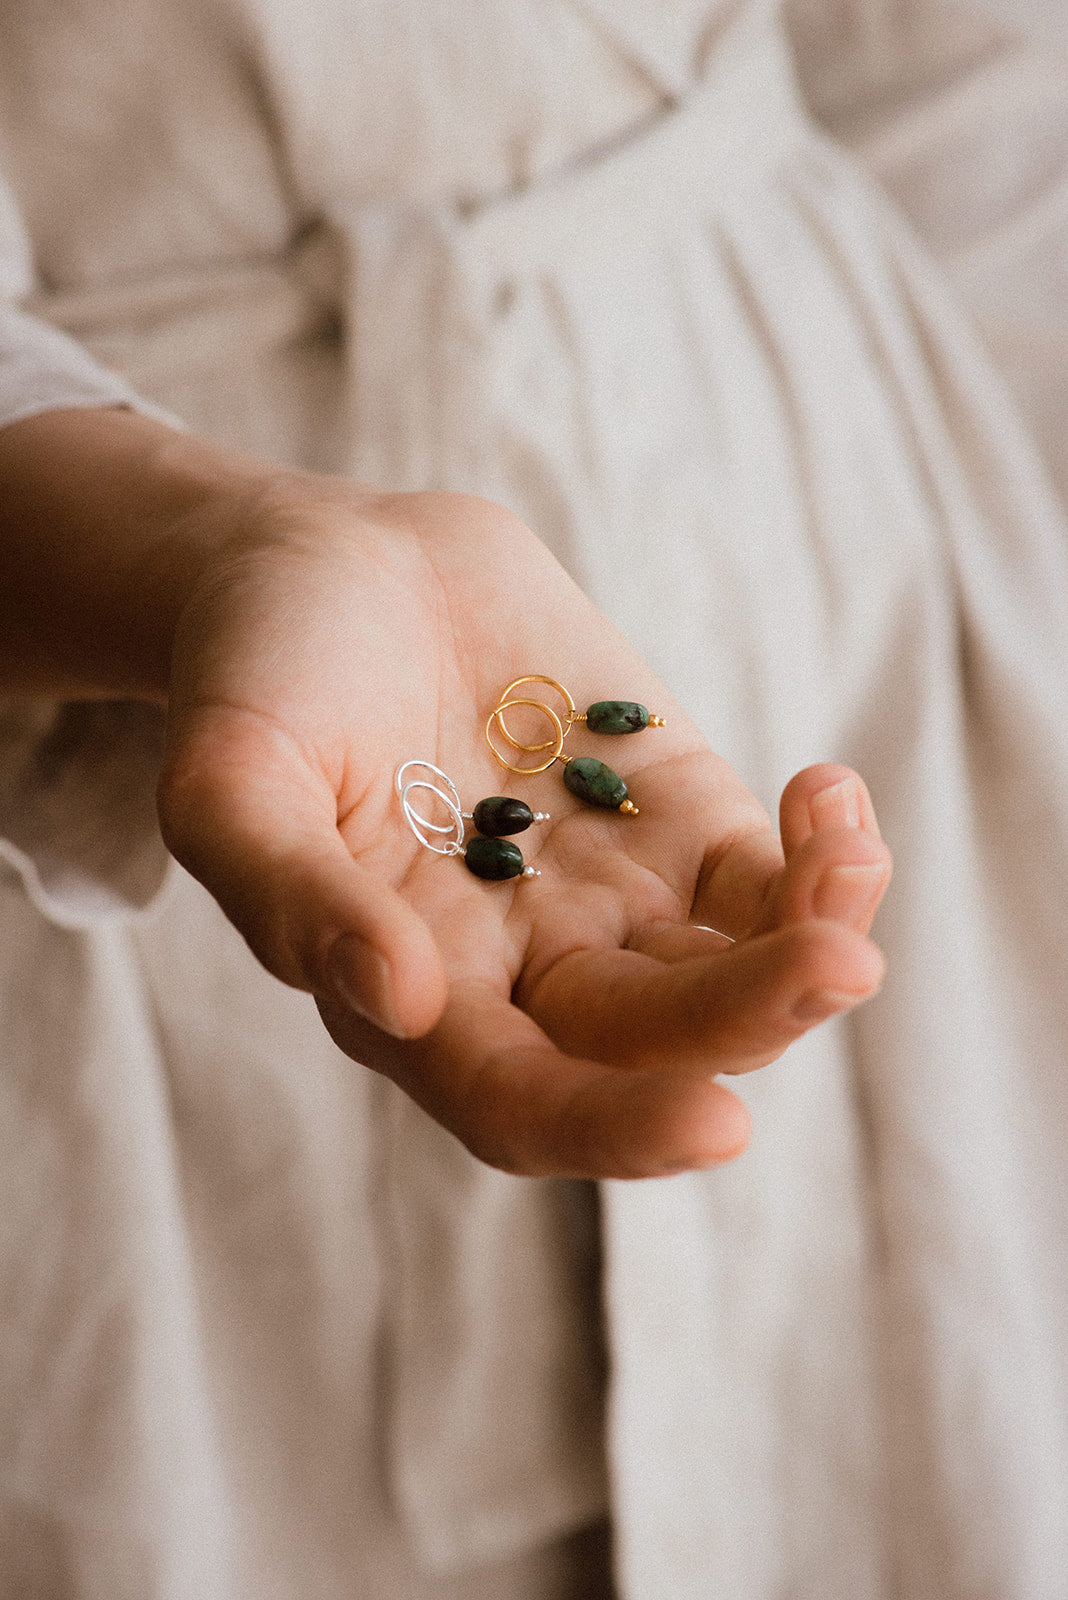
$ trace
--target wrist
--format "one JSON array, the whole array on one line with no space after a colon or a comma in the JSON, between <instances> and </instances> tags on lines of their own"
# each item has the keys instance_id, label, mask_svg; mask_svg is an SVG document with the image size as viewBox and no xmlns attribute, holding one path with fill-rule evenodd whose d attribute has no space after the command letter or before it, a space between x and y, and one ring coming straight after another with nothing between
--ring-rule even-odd
<instances>
[{"instance_id":1,"label":"wrist","mask_svg":"<svg viewBox=\"0 0 1068 1600\"><path fill-rule=\"evenodd\" d=\"M0 686L9 693L51 694L82 698L132 698L163 702L167 699L175 627L192 591L242 522L241 508L283 473L124 409L53 411L0 428L0 621Z\"/></svg>"}]
</instances>

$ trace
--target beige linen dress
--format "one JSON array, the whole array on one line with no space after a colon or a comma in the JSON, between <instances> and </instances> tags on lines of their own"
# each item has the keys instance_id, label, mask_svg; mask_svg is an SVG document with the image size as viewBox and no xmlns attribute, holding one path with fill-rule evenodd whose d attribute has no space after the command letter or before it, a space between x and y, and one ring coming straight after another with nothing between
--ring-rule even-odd
<instances>
[{"instance_id":1,"label":"beige linen dress","mask_svg":"<svg viewBox=\"0 0 1068 1600\"><path fill-rule=\"evenodd\" d=\"M767 804L801 765L843 758L868 776L899 870L877 930L891 961L884 993L853 1019L821 1028L743 1088L756 1116L752 1150L724 1171L601 1189L599 1246L584 1186L515 1180L482 1168L392 1088L338 1055L305 998L264 976L205 893L164 858L151 812L159 721L141 707L8 708L0 789L0 1594L23 1600L449 1600L594 1593L561 1542L612 1506L623 1600L1063 1600L1068 1593L1068 989L1068 571L1061 443L1068 406L1068 65L1052 23L1040 47L984 16L918 0L806 0L786 20L769 0L177 0L8 3L0 14L1 263L10 310L0 324L0 422L59 404L154 403L223 442L403 488L450 487L495 496L524 516L639 647ZM605 1416L595 1287L599 1247L608 1375Z\"/></svg>"}]
</instances>

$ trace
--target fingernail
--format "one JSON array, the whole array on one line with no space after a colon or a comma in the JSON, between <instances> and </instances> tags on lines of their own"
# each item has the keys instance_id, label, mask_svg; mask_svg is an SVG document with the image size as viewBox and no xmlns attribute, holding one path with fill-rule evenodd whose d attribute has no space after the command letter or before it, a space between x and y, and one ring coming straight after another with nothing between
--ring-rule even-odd
<instances>
[{"instance_id":1,"label":"fingernail","mask_svg":"<svg viewBox=\"0 0 1068 1600\"><path fill-rule=\"evenodd\" d=\"M882 888L886 873L886 866L882 863L838 864L827 868L819 878L813 897L813 908L817 916L841 922L848 922L862 917L873 911Z\"/></svg>"},{"instance_id":2,"label":"fingernail","mask_svg":"<svg viewBox=\"0 0 1068 1600\"><path fill-rule=\"evenodd\" d=\"M807 1024L820 1022L857 1004L863 996L833 991L809 991L800 998L793 1008L793 1015L796 1020Z\"/></svg>"},{"instance_id":3,"label":"fingernail","mask_svg":"<svg viewBox=\"0 0 1068 1600\"><path fill-rule=\"evenodd\" d=\"M331 948L326 964L329 983L335 996L340 1002L379 1029L401 1039L408 1037L400 1024L394 1006L389 966L384 957L366 941L355 935L340 935Z\"/></svg>"},{"instance_id":4,"label":"fingernail","mask_svg":"<svg viewBox=\"0 0 1068 1600\"><path fill-rule=\"evenodd\" d=\"M814 830L832 827L861 827L860 793L855 778L848 778L813 795L809 801L810 820Z\"/></svg>"}]
</instances>

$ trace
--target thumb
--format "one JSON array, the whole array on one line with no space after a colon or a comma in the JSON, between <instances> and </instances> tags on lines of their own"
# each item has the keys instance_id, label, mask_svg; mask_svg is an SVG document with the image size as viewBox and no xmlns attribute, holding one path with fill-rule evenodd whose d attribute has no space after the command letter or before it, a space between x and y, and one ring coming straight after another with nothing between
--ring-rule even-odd
<instances>
[{"instance_id":1,"label":"thumb","mask_svg":"<svg viewBox=\"0 0 1068 1600\"><path fill-rule=\"evenodd\" d=\"M315 771L286 730L246 712L194 713L173 736L157 794L163 838L176 858L209 890L267 970L284 982L340 1003L395 1037L419 1037L433 1027L445 1006L446 990L441 958L427 925L379 873L354 859L337 829L336 796L323 774Z\"/></svg>"}]
</instances>

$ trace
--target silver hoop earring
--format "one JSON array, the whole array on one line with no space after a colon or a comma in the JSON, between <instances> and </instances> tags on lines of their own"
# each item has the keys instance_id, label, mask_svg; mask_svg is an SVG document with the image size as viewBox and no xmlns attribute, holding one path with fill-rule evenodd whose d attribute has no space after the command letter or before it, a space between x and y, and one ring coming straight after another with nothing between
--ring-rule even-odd
<instances>
[{"instance_id":1,"label":"silver hoop earring","mask_svg":"<svg viewBox=\"0 0 1068 1600\"><path fill-rule=\"evenodd\" d=\"M534 812L523 802L507 796L491 796L477 803L473 813L463 812L456 784L437 766L427 761L411 760L402 764L395 773L394 786L408 825L419 843L436 854L450 856L463 855L466 866L475 875L487 881L505 881L516 877L533 878L541 875L538 870L524 863L522 852L504 836L524 831L528 826L549 820L548 813ZM411 799L412 791L425 791L442 806L449 820L439 823L416 808ZM405 783L405 774L414 767L434 774L439 783L427 778L414 778ZM465 820L471 820L480 831L465 843ZM436 841L430 835L442 836Z\"/></svg>"},{"instance_id":2,"label":"silver hoop earring","mask_svg":"<svg viewBox=\"0 0 1068 1600\"><path fill-rule=\"evenodd\" d=\"M410 829L422 845L436 853L450 856L462 853L465 830L458 791L452 781L440 768L429 762L414 760L405 763L397 769L394 782L396 791ZM436 797L448 814L449 820L444 824L436 823L416 810L409 798L413 790L423 790ZM413 767L426 769L434 773L444 788L428 779L414 779L404 784L404 774ZM451 835L444 843L434 843L426 834Z\"/></svg>"}]
</instances>

